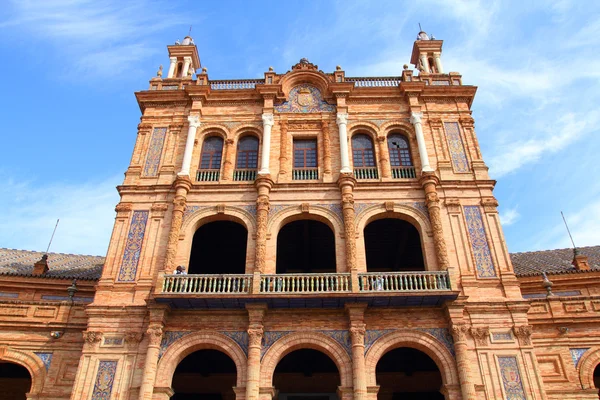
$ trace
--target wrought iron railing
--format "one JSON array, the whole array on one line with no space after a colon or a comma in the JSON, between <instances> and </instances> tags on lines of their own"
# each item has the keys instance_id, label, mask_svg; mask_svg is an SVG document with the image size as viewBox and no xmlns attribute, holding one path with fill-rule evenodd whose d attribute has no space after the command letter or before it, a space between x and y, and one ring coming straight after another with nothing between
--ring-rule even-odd
<instances>
[{"instance_id":1,"label":"wrought iron railing","mask_svg":"<svg viewBox=\"0 0 600 400\"><path fill-rule=\"evenodd\" d=\"M392 177L395 179L412 179L417 177L416 175L416 171L415 167L412 166L408 167L403 167L400 166L396 167L392 167Z\"/></svg>"},{"instance_id":2,"label":"wrought iron railing","mask_svg":"<svg viewBox=\"0 0 600 400\"><path fill-rule=\"evenodd\" d=\"M377 167L362 167L356 168L355 166L354 171L354 177L359 180L366 179L378 179L378 174Z\"/></svg>"},{"instance_id":3,"label":"wrought iron railing","mask_svg":"<svg viewBox=\"0 0 600 400\"><path fill-rule=\"evenodd\" d=\"M285 274L261 275L260 293L283 293L287 294L302 293L312 293L351 292L351 279L349 273L330 273L326 274Z\"/></svg>"},{"instance_id":4,"label":"wrought iron railing","mask_svg":"<svg viewBox=\"0 0 600 400\"><path fill-rule=\"evenodd\" d=\"M210 81L210 85L211 89L218 90L225 90L248 89L255 89L256 84L260 84L264 83L264 79L243 79L241 80L218 80Z\"/></svg>"},{"instance_id":5,"label":"wrought iron railing","mask_svg":"<svg viewBox=\"0 0 600 400\"><path fill-rule=\"evenodd\" d=\"M300 169L293 169L292 174L292 179L295 180L317 180L318 178L318 168L304 168Z\"/></svg>"},{"instance_id":6,"label":"wrought iron railing","mask_svg":"<svg viewBox=\"0 0 600 400\"><path fill-rule=\"evenodd\" d=\"M220 174L220 170L218 169L201 169L197 171L196 180L204 182L219 181Z\"/></svg>"},{"instance_id":7,"label":"wrought iron railing","mask_svg":"<svg viewBox=\"0 0 600 400\"><path fill-rule=\"evenodd\" d=\"M236 181L254 181L256 178L257 170L255 169L238 169L234 170L233 180Z\"/></svg>"},{"instance_id":8,"label":"wrought iron railing","mask_svg":"<svg viewBox=\"0 0 600 400\"><path fill-rule=\"evenodd\" d=\"M449 275L447 271L424 272L400 272L378 273L369 273L359 274L359 291L364 292L414 292L429 291L450 290L451 288Z\"/></svg>"},{"instance_id":9,"label":"wrought iron railing","mask_svg":"<svg viewBox=\"0 0 600 400\"><path fill-rule=\"evenodd\" d=\"M345 78L345 82L354 82L355 87L394 87L399 85L401 81L401 77L349 77Z\"/></svg>"},{"instance_id":10,"label":"wrought iron railing","mask_svg":"<svg viewBox=\"0 0 600 400\"><path fill-rule=\"evenodd\" d=\"M210 294L234 294L249 293L252 285L252 275L165 275L162 293L187 293Z\"/></svg>"}]
</instances>

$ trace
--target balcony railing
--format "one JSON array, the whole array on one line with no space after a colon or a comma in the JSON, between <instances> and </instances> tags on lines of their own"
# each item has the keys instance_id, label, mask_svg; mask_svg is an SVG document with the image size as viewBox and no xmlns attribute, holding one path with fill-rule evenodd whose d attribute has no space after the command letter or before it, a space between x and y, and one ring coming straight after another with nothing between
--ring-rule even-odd
<instances>
[{"instance_id":1,"label":"balcony railing","mask_svg":"<svg viewBox=\"0 0 600 400\"><path fill-rule=\"evenodd\" d=\"M355 166L354 171L354 177L359 180L372 179L378 179L378 174L377 167L364 167L356 168Z\"/></svg>"},{"instance_id":2,"label":"balcony railing","mask_svg":"<svg viewBox=\"0 0 600 400\"><path fill-rule=\"evenodd\" d=\"M347 82L354 82L355 87L395 87L399 85L401 81L401 77L349 77L344 79Z\"/></svg>"},{"instance_id":3,"label":"balcony railing","mask_svg":"<svg viewBox=\"0 0 600 400\"><path fill-rule=\"evenodd\" d=\"M430 291L449 290L451 289L448 271L437 271L435 272L401 272L379 273L371 273L359 274L359 290L362 292L415 292Z\"/></svg>"},{"instance_id":4,"label":"balcony railing","mask_svg":"<svg viewBox=\"0 0 600 400\"><path fill-rule=\"evenodd\" d=\"M300 169L293 169L292 174L292 179L295 180L317 180L318 178L318 168L304 168Z\"/></svg>"},{"instance_id":5,"label":"balcony railing","mask_svg":"<svg viewBox=\"0 0 600 400\"><path fill-rule=\"evenodd\" d=\"M233 180L236 181L254 181L256 178L257 170L255 169L238 169L234 170Z\"/></svg>"},{"instance_id":6,"label":"balcony railing","mask_svg":"<svg viewBox=\"0 0 600 400\"><path fill-rule=\"evenodd\" d=\"M264 84L264 79L244 79L242 80L218 80L210 81L210 85L211 89L218 90L225 90L248 89L254 89L257 84Z\"/></svg>"},{"instance_id":7,"label":"balcony railing","mask_svg":"<svg viewBox=\"0 0 600 400\"><path fill-rule=\"evenodd\" d=\"M395 179L412 179L417 177L415 167L412 166L408 167L402 167L398 166L400 167L392 167L392 177Z\"/></svg>"},{"instance_id":8,"label":"balcony railing","mask_svg":"<svg viewBox=\"0 0 600 400\"><path fill-rule=\"evenodd\" d=\"M236 294L249 293L252 283L252 275L166 275L163 285L162 293L186 293L209 294L227 294L225 293Z\"/></svg>"},{"instance_id":9,"label":"balcony railing","mask_svg":"<svg viewBox=\"0 0 600 400\"><path fill-rule=\"evenodd\" d=\"M349 273L343 273L337 274L334 273L330 274L287 274L265 275L261 275L260 293L280 293L284 294L311 293L351 292L351 277Z\"/></svg>"},{"instance_id":10,"label":"balcony railing","mask_svg":"<svg viewBox=\"0 0 600 400\"><path fill-rule=\"evenodd\" d=\"M197 173L196 180L200 182L210 182L219 181L220 174L220 170L218 169L202 169L197 171Z\"/></svg>"}]
</instances>

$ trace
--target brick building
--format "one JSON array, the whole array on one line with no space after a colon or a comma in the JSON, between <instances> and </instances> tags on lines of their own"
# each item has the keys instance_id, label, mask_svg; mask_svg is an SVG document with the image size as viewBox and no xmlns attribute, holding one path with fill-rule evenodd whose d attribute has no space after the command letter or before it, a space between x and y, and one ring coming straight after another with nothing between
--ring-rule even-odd
<instances>
[{"instance_id":1,"label":"brick building","mask_svg":"<svg viewBox=\"0 0 600 400\"><path fill-rule=\"evenodd\" d=\"M168 48L170 64L165 77L161 69L147 90L135 93L142 113L132 159L121 186L113 232L106 258L0 250L0 394L7 399L212 399L279 400L514 399L597 399L594 380L600 359L600 247L583 248L574 258L571 250L513 254L511 259L503 237L491 180L479 148L470 109L477 87L462 84L460 73L445 73L441 62L442 42L420 32L410 58L419 71L417 76L406 65L400 77L347 77L341 67L328 74L304 58L285 73L266 71L263 79L210 80L191 37Z\"/></svg>"}]
</instances>

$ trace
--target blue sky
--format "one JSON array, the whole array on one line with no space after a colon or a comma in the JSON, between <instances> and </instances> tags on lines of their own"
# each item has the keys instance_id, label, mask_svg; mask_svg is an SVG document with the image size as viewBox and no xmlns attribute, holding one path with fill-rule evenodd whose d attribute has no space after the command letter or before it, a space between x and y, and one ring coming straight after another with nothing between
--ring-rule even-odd
<instances>
[{"instance_id":1,"label":"blue sky","mask_svg":"<svg viewBox=\"0 0 600 400\"><path fill-rule=\"evenodd\" d=\"M462 73L464 83L479 86L473 108L477 134L492 177L498 181L495 191L510 252L569 247L560 211L565 211L577 246L600 244L600 189L598 158L600 151L600 3L573 1L528 2L488 1L336 1L272 2L221 1L15 0L4 4L0 17L0 50L3 55L0 72L4 79L0 108L3 122L0 173L0 247L45 250L57 217L61 219L51 251L105 255L119 198L114 187L120 184L131 155L140 114L133 92L145 89L160 64L169 64L165 46L185 36L191 24L202 62L212 79L259 78L271 66L283 73L304 56L327 72L341 65L348 76L398 75L409 60L418 24L444 42L444 69Z\"/></svg>"}]
</instances>

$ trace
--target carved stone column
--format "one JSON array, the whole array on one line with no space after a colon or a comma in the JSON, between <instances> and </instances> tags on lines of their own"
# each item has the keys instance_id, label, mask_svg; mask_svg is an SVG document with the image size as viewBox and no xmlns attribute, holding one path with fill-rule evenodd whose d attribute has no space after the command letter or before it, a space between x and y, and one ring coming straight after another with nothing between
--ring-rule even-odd
<instances>
[{"instance_id":1,"label":"carved stone column","mask_svg":"<svg viewBox=\"0 0 600 400\"><path fill-rule=\"evenodd\" d=\"M266 305L260 304L249 304L247 308L249 316L249 326L248 331L249 339L246 386L246 400L259 400L261 351L263 334L263 320L266 310Z\"/></svg>"},{"instance_id":2,"label":"carved stone column","mask_svg":"<svg viewBox=\"0 0 600 400\"><path fill-rule=\"evenodd\" d=\"M323 151L323 168L324 166L323 174L331 174L332 170L331 163L331 144L329 122L327 121L322 121Z\"/></svg>"},{"instance_id":3,"label":"carved stone column","mask_svg":"<svg viewBox=\"0 0 600 400\"><path fill-rule=\"evenodd\" d=\"M170 63L168 71L167 78L173 78L177 61L177 57L170 57Z\"/></svg>"},{"instance_id":4,"label":"carved stone column","mask_svg":"<svg viewBox=\"0 0 600 400\"><path fill-rule=\"evenodd\" d=\"M348 138L347 133L348 113L337 113L337 117L336 119L338 126L338 130L340 146L341 172L342 174L346 173L350 173L353 171L350 167L349 159Z\"/></svg>"},{"instance_id":5,"label":"carved stone column","mask_svg":"<svg viewBox=\"0 0 600 400\"><path fill-rule=\"evenodd\" d=\"M463 323L458 325L453 325L451 328L452 335L454 340L454 344L457 366L461 388L461 391L463 400L476 400L476 394L475 387L472 381L471 376L469 357L468 352L467 335L469 331L469 327Z\"/></svg>"},{"instance_id":6,"label":"carved stone column","mask_svg":"<svg viewBox=\"0 0 600 400\"><path fill-rule=\"evenodd\" d=\"M428 209L433 232L434 246L435 246L437 259L440 270L447 270L449 265L446 245L443 232L440 208L440 203L436 188L439 183L437 176L431 172L423 172L420 182L425 192L426 204Z\"/></svg>"},{"instance_id":7,"label":"carved stone column","mask_svg":"<svg viewBox=\"0 0 600 400\"><path fill-rule=\"evenodd\" d=\"M366 304L354 304L345 306L350 320L350 326L349 330L352 346L353 387L353 400L367 400L367 382L365 360L365 348L364 339L366 331L364 321L364 313L366 308Z\"/></svg>"},{"instance_id":8,"label":"carved stone column","mask_svg":"<svg viewBox=\"0 0 600 400\"><path fill-rule=\"evenodd\" d=\"M352 291L358 291L358 279L356 263L356 244L355 221L355 213L354 206L353 189L356 183L355 179L351 173L341 173L337 183L340 189L342 201L341 203L343 216L346 251L346 260L347 272L350 272L352 277Z\"/></svg>"},{"instance_id":9,"label":"carved stone column","mask_svg":"<svg viewBox=\"0 0 600 400\"><path fill-rule=\"evenodd\" d=\"M254 273L254 282L255 288L258 287L260 277L259 273L264 273L266 262L266 251L267 229L268 215L270 207L269 200L270 191L273 185L273 182L267 174L266 176L260 175L256 179L255 183L258 193L256 203L257 207L256 218L257 223L256 230L256 249Z\"/></svg>"},{"instance_id":10,"label":"carved stone column","mask_svg":"<svg viewBox=\"0 0 600 400\"><path fill-rule=\"evenodd\" d=\"M262 113L263 127L263 139L261 153L261 166L259 174L267 175L270 173L269 168L270 161L271 139L271 131L274 124L274 117L272 113Z\"/></svg>"},{"instance_id":11,"label":"carved stone column","mask_svg":"<svg viewBox=\"0 0 600 400\"><path fill-rule=\"evenodd\" d=\"M224 158L225 158L223 169L223 180L233 180L233 173L235 161L235 153L233 145L234 142L233 139L225 139L225 154Z\"/></svg>"},{"instance_id":12,"label":"carved stone column","mask_svg":"<svg viewBox=\"0 0 600 400\"><path fill-rule=\"evenodd\" d=\"M419 154L421 159L422 169L423 172L432 172L433 170L430 165L422 126L422 120L423 113L419 112L412 112L411 114L410 121L414 127L418 146Z\"/></svg>"},{"instance_id":13,"label":"carved stone column","mask_svg":"<svg viewBox=\"0 0 600 400\"><path fill-rule=\"evenodd\" d=\"M163 334L163 325L152 325L147 329L146 334L148 337L148 347L146 353L143 376L139 394L139 400L152 400L159 352Z\"/></svg>"},{"instance_id":14,"label":"carved stone column","mask_svg":"<svg viewBox=\"0 0 600 400\"><path fill-rule=\"evenodd\" d=\"M167 244L165 260L163 268L164 272L169 273L174 270L175 264L174 266L179 237L186 205L187 194L191 188L192 184L188 176L178 176L175 182L175 197L173 201L173 208L171 222Z\"/></svg>"},{"instance_id":15,"label":"carved stone column","mask_svg":"<svg viewBox=\"0 0 600 400\"><path fill-rule=\"evenodd\" d=\"M288 125L286 120L280 120L280 155L279 159L280 163L279 168L279 175L285 175L287 174L288 148L289 141L288 134Z\"/></svg>"},{"instance_id":16,"label":"carved stone column","mask_svg":"<svg viewBox=\"0 0 600 400\"><path fill-rule=\"evenodd\" d=\"M377 140L379 147L379 152L380 168L383 178L389 178L391 175L391 166L389 160L389 150L387 144L387 138L384 136L377 136Z\"/></svg>"}]
</instances>

